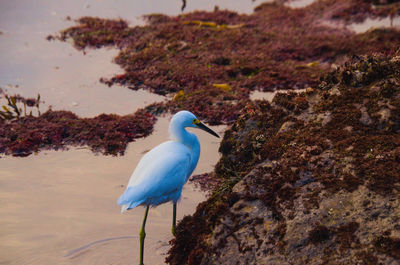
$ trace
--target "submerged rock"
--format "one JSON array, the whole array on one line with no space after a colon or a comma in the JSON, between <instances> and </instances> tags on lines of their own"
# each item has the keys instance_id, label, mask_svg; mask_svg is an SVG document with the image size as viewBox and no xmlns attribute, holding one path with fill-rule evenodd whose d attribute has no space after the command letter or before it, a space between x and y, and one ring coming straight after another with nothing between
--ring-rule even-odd
<instances>
[{"instance_id":1,"label":"submerged rock","mask_svg":"<svg viewBox=\"0 0 400 265\"><path fill-rule=\"evenodd\" d=\"M199 205L195 214L184 218L178 225L177 234L167 260L171 264L400 264L400 61L397 57L376 56L356 57L341 67L322 78L319 88L307 93L277 94L271 104L262 100L248 105L231 129L226 132L220 148L222 156L215 170L215 176L224 180L207 201Z\"/></svg>"}]
</instances>

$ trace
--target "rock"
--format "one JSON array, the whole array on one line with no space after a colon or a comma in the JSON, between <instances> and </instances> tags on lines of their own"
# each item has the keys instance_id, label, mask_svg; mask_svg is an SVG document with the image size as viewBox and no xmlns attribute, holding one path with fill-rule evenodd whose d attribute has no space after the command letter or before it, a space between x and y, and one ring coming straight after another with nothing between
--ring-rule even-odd
<instances>
[{"instance_id":1,"label":"rock","mask_svg":"<svg viewBox=\"0 0 400 265\"><path fill-rule=\"evenodd\" d=\"M286 121L288 122L283 123L281 127L278 132L279 133L283 133L289 130L295 123L291 121Z\"/></svg>"},{"instance_id":2,"label":"rock","mask_svg":"<svg viewBox=\"0 0 400 265\"><path fill-rule=\"evenodd\" d=\"M304 101L308 102L308 108L298 108L296 96L284 95L272 105L262 102L253 102L252 113L243 113L224 137L221 145L222 157L216 167L215 175L225 180L214 192L209 200L200 205L194 215L180 222L176 240L170 252L169 260L181 260L171 264L400 264L400 137L398 128L394 124L398 122L400 110L399 87L395 86L390 97L379 92L387 79L400 77L400 66L389 58L374 56L355 59L339 71L334 71L312 95L305 95ZM339 78L343 73L351 76L355 68L358 72L356 85ZM378 74L366 78L365 62L373 64ZM187 256L183 256L179 250L187 244L192 244ZM330 86L340 92L331 93ZM360 86L367 78L369 83ZM256 141L263 134L263 141ZM194 238L183 237L189 234Z\"/></svg>"}]
</instances>

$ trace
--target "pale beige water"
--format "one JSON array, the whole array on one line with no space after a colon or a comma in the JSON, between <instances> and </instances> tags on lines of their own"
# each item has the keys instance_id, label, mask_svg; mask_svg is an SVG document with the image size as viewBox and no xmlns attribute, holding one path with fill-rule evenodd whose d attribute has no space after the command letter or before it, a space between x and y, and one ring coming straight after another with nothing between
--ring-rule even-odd
<instances>
[{"instance_id":1,"label":"pale beige water","mask_svg":"<svg viewBox=\"0 0 400 265\"><path fill-rule=\"evenodd\" d=\"M369 30L379 28L387 28L394 27L398 29L400 28L400 19L398 16L392 19L388 18L390 17L382 18L367 18L364 22L360 23L353 23L348 26L349 29L354 31L357 33L363 33Z\"/></svg>"},{"instance_id":2,"label":"pale beige water","mask_svg":"<svg viewBox=\"0 0 400 265\"><path fill-rule=\"evenodd\" d=\"M267 92L259 91L253 91L250 95L250 99L253 100L265 100L271 102L277 93L283 93L294 92L299 93L304 92L307 90L305 89L299 89L295 90L284 90L266 91Z\"/></svg>"},{"instance_id":3,"label":"pale beige water","mask_svg":"<svg viewBox=\"0 0 400 265\"><path fill-rule=\"evenodd\" d=\"M92 117L102 113L115 113L124 115L135 112L139 108L144 107L150 103L162 101L166 98L142 90L134 91L118 86L109 87L99 82L100 77L110 78L116 74L124 73L122 69L111 61L120 52L116 49L107 48L94 50L88 49L85 54L73 48L72 44L58 41L46 41L46 35L55 34L60 30L74 24L72 21L65 21L65 16L61 18L57 7L43 1L24 1L28 6L7 7L7 1L0 4L0 29L3 33L0 37L0 86L10 95L19 94L25 97L36 97L39 92L44 103L41 103L41 112L45 111L50 105L55 110L70 110L82 117ZM25 15L26 8L33 10Z\"/></svg>"},{"instance_id":4,"label":"pale beige water","mask_svg":"<svg viewBox=\"0 0 400 265\"><path fill-rule=\"evenodd\" d=\"M317 0L291 0L287 2L286 1L285 5L293 8L302 8L312 4L312 3L316 1Z\"/></svg>"},{"instance_id":5,"label":"pale beige water","mask_svg":"<svg viewBox=\"0 0 400 265\"><path fill-rule=\"evenodd\" d=\"M162 118L157 122L155 134L130 144L125 156L117 157L94 155L90 150L74 148L68 151L47 151L24 158L4 157L0 159L1 171L0 180L0 264L136 264L138 260L139 241L137 237L143 217L144 208L140 207L122 215L116 201L123 191L136 164L145 151L166 140L167 118ZM147 234L145 252L145 264L163 264L166 252L169 248L168 242L171 238L172 205L168 203L150 210L147 225ZM194 174L210 172L219 158L218 148L220 140L202 131L196 130L202 145L202 152L198 166ZM205 199L205 195L188 184L184 188L182 199L178 206L178 221L184 216L193 213L197 204ZM212 128L222 136L225 126L213 126Z\"/></svg>"}]
</instances>

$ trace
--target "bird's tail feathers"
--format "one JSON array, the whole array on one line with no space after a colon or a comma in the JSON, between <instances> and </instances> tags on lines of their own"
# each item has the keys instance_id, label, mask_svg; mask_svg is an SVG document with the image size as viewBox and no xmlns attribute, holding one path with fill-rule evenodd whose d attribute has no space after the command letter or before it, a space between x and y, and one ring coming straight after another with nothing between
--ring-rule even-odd
<instances>
[{"instance_id":1,"label":"bird's tail feathers","mask_svg":"<svg viewBox=\"0 0 400 265\"><path fill-rule=\"evenodd\" d=\"M141 205L143 201L138 201L140 202L134 202L130 204L126 204L122 205L121 210L121 214L127 211L128 210L132 209L140 205L140 203Z\"/></svg>"},{"instance_id":2,"label":"bird's tail feathers","mask_svg":"<svg viewBox=\"0 0 400 265\"><path fill-rule=\"evenodd\" d=\"M121 210L121 214L122 214L128 210L129 206L128 204L124 204L126 205L122 205Z\"/></svg>"},{"instance_id":3,"label":"bird's tail feathers","mask_svg":"<svg viewBox=\"0 0 400 265\"><path fill-rule=\"evenodd\" d=\"M136 207L143 203L144 200L142 199L137 198L139 194L137 193L133 187L128 187L128 189L120 196L118 200L118 204L122 206L121 209L121 213L123 213L128 210Z\"/></svg>"}]
</instances>

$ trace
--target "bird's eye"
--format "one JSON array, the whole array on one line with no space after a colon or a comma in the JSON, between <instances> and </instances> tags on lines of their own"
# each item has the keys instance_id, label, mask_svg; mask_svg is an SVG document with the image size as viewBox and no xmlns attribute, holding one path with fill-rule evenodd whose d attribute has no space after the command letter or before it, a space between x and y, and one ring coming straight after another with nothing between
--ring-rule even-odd
<instances>
[{"instance_id":1,"label":"bird's eye","mask_svg":"<svg viewBox=\"0 0 400 265\"><path fill-rule=\"evenodd\" d=\"M197 119L193 119L192 123L196 125L200 123L201 122Z\"/></svg>"}]
</instances>

